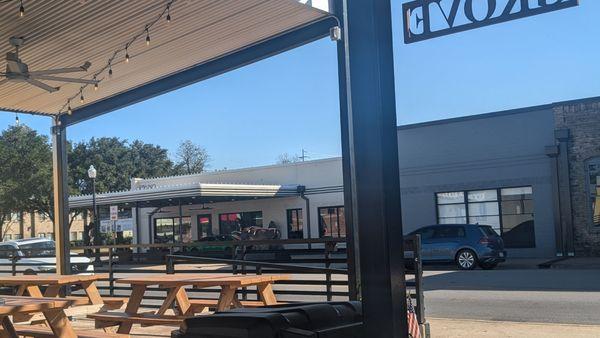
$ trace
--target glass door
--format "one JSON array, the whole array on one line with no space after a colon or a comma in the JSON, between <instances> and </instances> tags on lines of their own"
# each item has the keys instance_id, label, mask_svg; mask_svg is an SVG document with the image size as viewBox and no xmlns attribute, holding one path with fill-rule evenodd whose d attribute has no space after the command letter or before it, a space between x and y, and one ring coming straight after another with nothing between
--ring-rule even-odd
<instances>
[{"instance_id":1,"label":"glass door","mask_svg":"<svg viewBox=\"0 0 600 338\"><path fill-rule=\"evenodd\" d=\"M198 239L202 239L203 238L212 236L212 215L208 214L203 214L205 215L198 215L197 218L198 222L197 225L198 235Z\"/></svg>"}]
</instances>

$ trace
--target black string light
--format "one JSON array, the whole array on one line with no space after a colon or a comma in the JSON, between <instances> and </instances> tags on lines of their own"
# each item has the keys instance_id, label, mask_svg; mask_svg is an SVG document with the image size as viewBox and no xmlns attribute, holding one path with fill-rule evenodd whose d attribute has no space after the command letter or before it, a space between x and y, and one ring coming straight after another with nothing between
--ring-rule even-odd
<instances>
[{"instance_id":1,"label":"black string light","mask_svg":"<svg viewBox=\"0 0 600 338\"><path fill-rule=\"evenodd\" d=\"M23 4L23 0L20 0L19 16L22 17L25 15L25 8Z\"/></svg>"},{"instance_id":2,"label":"black string light","mask_svg":"<svg viewBox=\"0 0 600 338\"><path fill-rule=\"evenodd\" d=\"M171 22L170 7L178 0L171 0L166 5L160 14L151 22L144 26L144 30L140 32L123 45L125 47L114 51L113 55L108 60L106 65L98 70L93 75L93 79L99 81L94 84L94 90L97 91L99 87L98 82L102 82L105 78L100 77L101 74L106 71L108 72L108 78L112 78L113 74L112 64L115 59L124 53L125 57L124 56L125 63L129 63L131 57L128 49L133 43L140 40L145 34L145 42L148 47L150 44L150 36L149 32L151 28L163 18L169 23ZM60 110L60 115L66 111L67 114L72 114L71 100L77 98L77 94L69 98ZM83 91L90 84L85 84L80 87L79 95L81 103L84 103Z\"/></svg>"}]
</instances>

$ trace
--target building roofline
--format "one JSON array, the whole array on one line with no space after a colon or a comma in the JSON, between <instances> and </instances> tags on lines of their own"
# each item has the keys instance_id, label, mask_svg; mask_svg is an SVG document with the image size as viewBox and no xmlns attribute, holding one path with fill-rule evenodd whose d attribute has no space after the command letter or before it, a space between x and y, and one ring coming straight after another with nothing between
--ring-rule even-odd
<instances>
[{"instance_id":1,"label":"building roofline","mask_svg":"<svg viewBox=\"0 0 600 338\"><path fill-rule=\"evenodd\" d=\"M551 109L560 105L581 104L600 101L600 96L596 96L594 97L582 98L555 102L547 104L537 105L526 107L490 112L472 115L450 118L403 125L397 126L397 130L403 130L423 127L437 125L441 125L460 122L496 117L505 116L543 110Z\"/></svg>"},{"instance_id":2,"label":"building roofline","mask_svg":"<svg viewBox=\"0 0 600 338\"><path fill-rule=\"evenodd\" d=\"M209 176L217 175L225 173L230 173L245 172L264 169L284 167L289 167L305 165L324 162L336 161L341 159L341 157L332 157L320 159L304 161L288 163L280 164L274 164L242 168L218 170L212 171L193 174L189 174L168 176L155 177L147 178L133 178L141 181L138 182L150 181L154 181L167 180L180 177Z\"/></svg>"}]
</instances>

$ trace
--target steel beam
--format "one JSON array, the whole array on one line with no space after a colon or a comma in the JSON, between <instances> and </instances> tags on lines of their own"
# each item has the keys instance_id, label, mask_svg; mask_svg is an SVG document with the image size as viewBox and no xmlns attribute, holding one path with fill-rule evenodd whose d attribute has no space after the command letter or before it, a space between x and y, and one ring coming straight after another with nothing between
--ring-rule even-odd
<instances>
[{"instance_id":1,"label":"steel beam","mask_svg":"<svg viewBox=\"0 0 600 338\"><path fill-rule=\"evenodd\" d=\"M344 190L352 192L347 196L352 201L345 203L352 208L352 224L356 229L359 239L360 282L359 289L363 306L364 336L374 337L408 337L406 309L406 294L403 249L403 237L400 204L400 191L394 84L391 11L389 0L365 0L361 1L343 0L343 49L338 59L344 71L340 76L346 81L340 80L342 96L346 95L346 102L342 102L342 144L346 148L346 163L344 167Z\"/></svg>"},{"instance_id":2,"label":"steel beam","mask_svg":"<svg viewBox=\"0 0 600 338\"><path fill-rule=\"evenodd\" d=\"M60 123L59 119L54 119L54 123L51 131L53 144L52 150L53 154L53 163L54 217L54 236L56 247L56 273L62 275L71 273L70 265L69 220L68 191L67 162L67 150L66 127Z\"/></svg>"},{"instance_id":3,"label":"steel beam","mask_svg":"<svg viewBox=\"0 0 600 338\"><path fill-rule=\"evenodd\" d=\"M197 65L175 74L160 79L111 97L74 110L72 115L61 115L61 121L66 127L107 113L198 82L224 73L289 50L327 36L331 27L337 26L337 19L333 17L326 17L249 46L234 52Z\"/></svg>"}]
</instances>

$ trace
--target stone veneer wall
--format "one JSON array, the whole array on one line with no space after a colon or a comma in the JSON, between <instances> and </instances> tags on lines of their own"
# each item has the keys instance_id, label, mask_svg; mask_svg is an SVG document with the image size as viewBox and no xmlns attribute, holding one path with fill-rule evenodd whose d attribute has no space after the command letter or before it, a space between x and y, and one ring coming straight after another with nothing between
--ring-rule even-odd
<instances>
[{"instance_id":1,"label":"stone veneer wall","mask_svg":"<svg viewBox=\"0 0 600 338\"><path fill-rule=\"evenodd\" d=\"M586 172L585 161L591 158L600 156L600 98L596 98L557 104L554 108L555 123L557 128L566 128L570 130L571 137L568 145L569 151L570 184L572 205L575 248L576 255L600 255L600 228L592 228L590 221L589 197L586 185Z\"/></svg>"}]
</instances>

